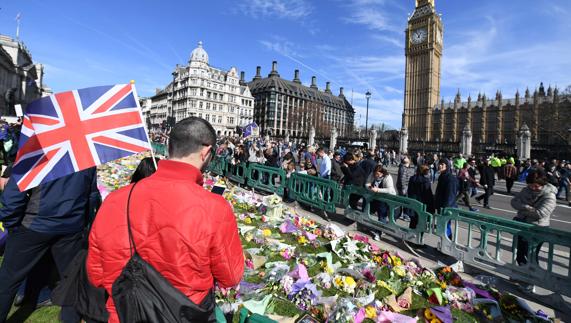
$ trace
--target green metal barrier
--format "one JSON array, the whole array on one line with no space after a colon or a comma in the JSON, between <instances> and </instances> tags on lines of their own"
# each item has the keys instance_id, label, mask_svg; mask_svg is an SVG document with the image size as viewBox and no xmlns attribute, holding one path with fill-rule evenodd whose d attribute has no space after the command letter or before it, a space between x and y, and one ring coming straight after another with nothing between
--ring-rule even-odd
<instances>
[{"instance_id":1,"label":"green metal barrier","mask_svg":"<svg viewBox=\"0 0 571 323\"><path fill-rule=\"evenodd\" d=\"M224 157L216 156L215 156L209 164L206 170L207 172L211 172L215 174L220 176L224 176L226 174L227 170L228 163Z\"/></svg>"},{"instance_id":2,"label":"green metal barrier","mask_svg":"<svg viewBox=\"0 0 571 323\"><path fill-rule=\"evenodd\" d=\"M337 182L303 174L293 173L288 180L288 196L301 203L307 204L318 209L330 212L336 212L336 205L341 201L341 190L339 185Z\"/></svg>"},{"instance_id":3,"label":"green metal barrier","mask_svg":"<svg viewBox=\"0 0 571 323\"><path fill-rule=\"evenodd\" d=\"M238 163L240 164L231 165L233 164L228 164L226 175L228 179L239 184L246 184L248 170L245 163Z\"/></svg>"},{"instance_id":4,"label":"green metal barrier","mask_svg":"<svg viewBox=\"0 0 571 323\"><path fill-rule=\"evenodd\" d=\"M531 224L509 220L490 215L466 211L454 208L446 208L437 218L437 224L434 233L440 238L439 249L442 253L452 256L473 266L509 276L510 278L539 286L560 294L571 296L571 265L569 253L571 249L571 233L547 227L541 227ZM529 245L527 252L527 264L519 266L516 260L518 240L519 236L526 239ZM453 234L450 239L446 234L447 222L451 222ZM537 247L541 248L539 256L535 256Z\"/></svg>"},{"instance_id":5,"label":"green metal barrier","mask_svg":"<svg viewBox=\"0 0 571 323\"><path fill-rule=\"evenodd\" d=\"M405 197L379 193L374 193L362 187L349 186L343 189L343 203L345 207L345 215L346 217L366 226L414 243L420 245L424 244L424 235L431 233L432 219L432 215L426 211L426 206L417 200ZM407 209L416 214L418 221L415 228L411 228L399 225L395 219L395 215L403 209ZM387 223L379 221L377 214L371 214L371 203L385 203L388 212ZM352 204L350 201L351 195L358 197L362 197L361 210L358 209L359 205L355 199Z\"/></svg>"},{"instance_id":6,"label":"green metal barrier","mask_svg":"<svg viewBox=\"0 0 571 323\"><path fill-rule=\"evenodd\" d=\"M154 153L160 155L167 156L168 151L166 145L158 143L152 142L151 145Z\"/></svg>"},{"instance_id":7,"label":"green metal barrier","mask_svg":"<svg viewBox=\"0 0 571 323\"><path fill-rule=\"evenodd\" d=\"M287 182L286 179L286 174L284 170L280 168L262 165L257 163L252 163L247 169L247 185L255 189L258 189L270 193L275 193L283 197Z\"/></svg>"}]
</instances>

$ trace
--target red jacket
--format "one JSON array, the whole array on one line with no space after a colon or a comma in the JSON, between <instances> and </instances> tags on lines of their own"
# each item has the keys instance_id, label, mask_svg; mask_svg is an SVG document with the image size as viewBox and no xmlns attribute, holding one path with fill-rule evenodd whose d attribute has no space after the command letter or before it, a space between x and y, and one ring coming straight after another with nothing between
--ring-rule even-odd
<instances>
[{"instance_id":1,"label":"red jacket","mask_svg":"<svg viewBox=\"0 0 571 323\"><path fill-rule=\"evenodd\" d=\"M203 177L200 171L191 165L175 161L161 160L156 173L138 183L131 196L130 213L131 226L138 253L176 287L197 304L201 302L216 281L221 287L232 287L239 283L243 274L244 264L243 252L235 218L231 206L223 197L204 190L202 186ZM126 217L126 204L131 185L110 194L103 203L96 217L89 238L89 250L87 260L87 270L89 279L94 286L105 288L111 294L112 285L119 275L130 257ZM110 322L119 322L111 296L106 304L110 314Z\"/></svg>"}]
</instances>

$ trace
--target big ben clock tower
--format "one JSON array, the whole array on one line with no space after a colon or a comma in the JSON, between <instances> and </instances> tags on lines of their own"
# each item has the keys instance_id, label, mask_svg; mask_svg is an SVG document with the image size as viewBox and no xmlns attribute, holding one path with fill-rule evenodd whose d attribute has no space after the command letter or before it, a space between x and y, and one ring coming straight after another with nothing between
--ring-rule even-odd
<instances>
[{"instance_id":1,"label":"big ben clock tower","mask_svg":"<svg viewBox=\"0 0 571 323\"><path fill-rule=\"evenodd\" d=\"M419 149L422 142L430 142L434 140L432 133L432 111L439 101L440 89L443 26L440 17L435 10L434 0L416 0L416 7L414 12L409 18L406 33L405 57L406 55L403 127L408 128L408 138L412 148Z\"/></svg>"}]
</instances>

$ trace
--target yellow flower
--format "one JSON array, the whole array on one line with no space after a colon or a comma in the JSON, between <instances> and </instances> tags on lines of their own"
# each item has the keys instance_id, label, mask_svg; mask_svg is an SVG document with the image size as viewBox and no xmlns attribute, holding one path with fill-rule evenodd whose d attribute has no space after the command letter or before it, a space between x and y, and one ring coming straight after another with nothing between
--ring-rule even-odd
<instances>
[{"instance_id":1,"label":"yellow flower","mask_svg":"<svg viewBox=\"0 0 571 323\"><path fill-rule=\"evenodd\" d=\"M400 266L396 267L394 267L393 270L398 276L403 277L407 274L406 273L404 269Z\"/></svg>"},{"instance_id":2,"label":"yellow flower","mask_svg":"<svg viewBox=\"0 0 571 323\"><path fill-rule=\"evenodd\" d=\"M435 316L429 308L426 308L424 311L424 315L426 319L431 320L435 318Z\"/></svg>"},{"instance_id":3,"label":"yellow flower","mask_svg":"<svg viewBox=\"0 0 571 323\"><path fill-rule=\"evenodd\" d=\"M343 280L342 278L338 276L339 277L335 277L334 282L335 285L338 286L343 286Z\"/></svg>"},{"instance_id":4,"label":"yellow flower","mask_svg":"<svg viewBox=\"0 0 571 323\"><path fill-rule=\"evenodd\" d=\"M265 237L271 236L272 233L270 229L264 229L262 232Z\"/></svg>"},{"instance_id":5,"label":"yellow flower","mask_svg":"<svg viewBox=\"0 0 571 323\"><path fill-rule=\"evenodd\" d=\"M394 256L390 256L391 261L393 266L400 266L402 263L401 257L400 259L399 257L392 255Z\"/></svg>"},{"instance_id":6,"label":"yellow flower","mask_svg":"<svg viewBox=\"0 0 571 323\"><path fill-rule=\"evenodd\" d=\"M244 222L247 224L251 224L252 223L251 218L247 217L244 219Z\"/></svg>"},{"instance_id":7,"label":"yellow flower","mask_svg":"<svg viewBox=\"0 0 571 323\"><path fill-rule=\"evenodd\" d=\"M375 319L377 315L377 313L375 307L370 305L365 308L365 310L366 318L373 319Z\"/></svg>"},{"instance_id":8,"label":"yellow flower","mask_svg":"<svg viewBox=\"0 0 571 323\"><path fill-rule=\"evenodd\" d=\"M446 289L447 287L446 283L445 282L441 282L440 286L442 290L443 289Z\"/></svg>"},{"instance_id":9,"label":"yellow flower","mask_svg":"<svg viewBox=\"0 0 571 323\"><path fill-rule=\"evenodd\" d=\"M306 244L307 242L307 240L305 236L299 236L298 239L298 243L302 244Z\"/></svg>"},{"instance_id":10,"label":"yellow flower","mask_svg":"<svg viewBox=\"0 0 571 323\"><path fill-rule=\"evenodd\" d=\"M345 280L345 284L350 287L355 286L356 286L356 283L354 279L350 276L346 276L344 280Z\"/></svg>"}]
</instances>

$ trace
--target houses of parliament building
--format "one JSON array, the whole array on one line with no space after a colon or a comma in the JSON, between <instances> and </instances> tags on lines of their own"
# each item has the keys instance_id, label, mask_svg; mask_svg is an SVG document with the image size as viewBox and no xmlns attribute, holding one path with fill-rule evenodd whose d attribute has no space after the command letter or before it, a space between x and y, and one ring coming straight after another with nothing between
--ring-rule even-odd
<instances>
[{"instance_id":1,"label":"houses of parliament building","mask_svg":"<svg viewBox=\"0 0 571 323\"><path fill-rule=\"evenodd\" d=\"M440 97L441 63L443 52L443 26L440 16L435 10L434 0L417 0L415 11L409 18L406 33L406 59L403 128L400 133L405 139L408 134L408 151L418 151L455 153L459 152L463 134L471 131L472 145L472 153L478 155L503 152L509 154L515 154L517 139L523 129L529 128L532 157L544 157L553 156L564 158L571 156L571 94L562 95L557 88L545 88L542 84L532 92L527 89L521 95L518 90L513 98L505 98L499 90L492 98L480 93L475 99L469 96L464 101L459 90L453 102L445 103Z\"/></svg>"}]
</instances>

